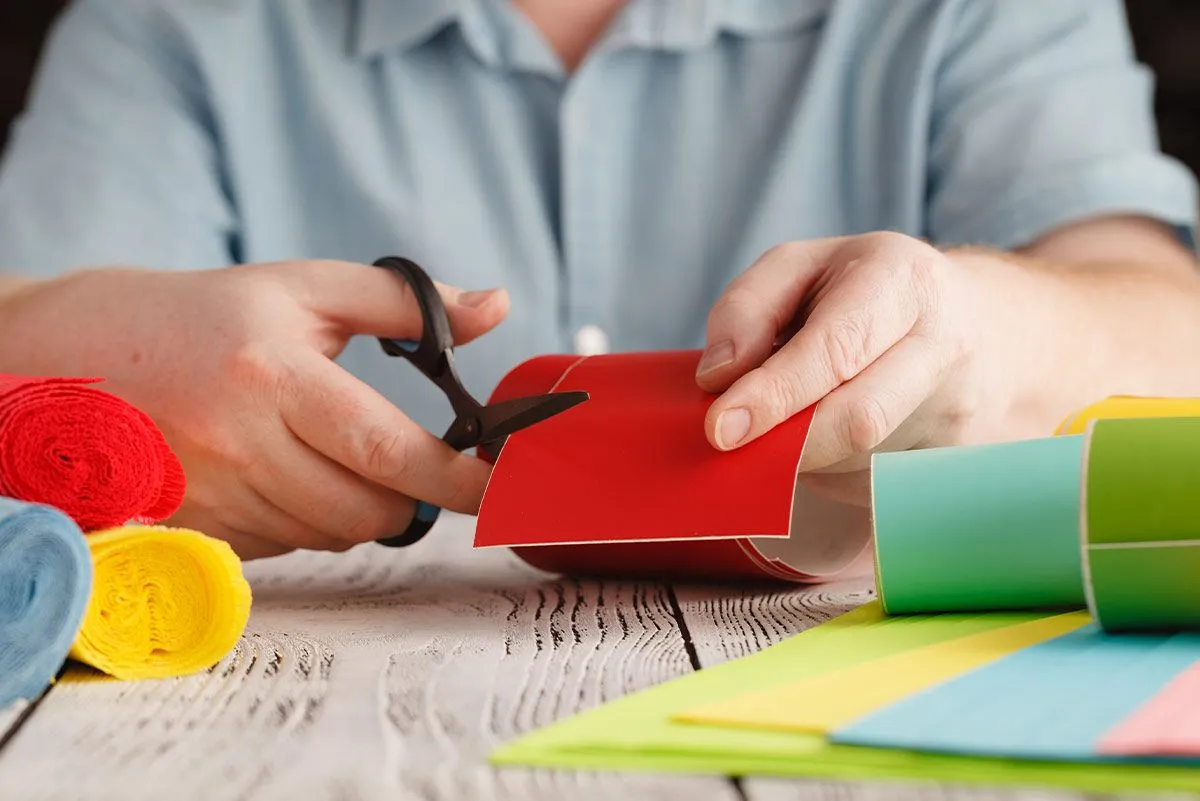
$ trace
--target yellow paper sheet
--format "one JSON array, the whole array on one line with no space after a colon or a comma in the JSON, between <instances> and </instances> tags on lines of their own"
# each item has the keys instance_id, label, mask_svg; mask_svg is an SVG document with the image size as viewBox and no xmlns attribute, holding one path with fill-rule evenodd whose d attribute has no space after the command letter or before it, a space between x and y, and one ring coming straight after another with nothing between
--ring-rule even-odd
<instances>
[{"instance_id":1,"label":"yellow paper sheet","mask_svg":"<svg viewBox=\"0 0 1200 801\"><path fill-rule=\"evenodd\" d=\"M1029 646L1060 636L1088 624L1092 618L1085 612L1073 612L983 632L903 652L765 691L754 692L717 703L687 710L674 717L681 722L709 724L824 734L913 694L941 683Z\"/></svg>"},{"instance_id":2,"label":"yellow paper sheet","mask_svg":"<svg viewBox=\"0 0 1200 801\"><path fill-rule=\"evenodd\" d=\"M130 525L90 534L87 539L94 563L93 590L81 629L69 656L119 679L163 678L190 674L213 666L232 649L245 629L251 605L251 590L242 573L241 562L228 544L192 530Z\"/></svg>"},{"instance_id":3,"label":"yellow paper sheet","mask_svg":"<svg viewBox=\"0 0 1200 801\"><path fill-rule=\"evenodd\" d=\"M1200 398L1145 397L1127 396L1112 396L1080 410L1063 421L1056 433L1060 435L1078 434L1085 433L1089 424L1096 419L1155 418L1160 417L1189 417L1200 416Z\"/></svg>"}]
</instances>

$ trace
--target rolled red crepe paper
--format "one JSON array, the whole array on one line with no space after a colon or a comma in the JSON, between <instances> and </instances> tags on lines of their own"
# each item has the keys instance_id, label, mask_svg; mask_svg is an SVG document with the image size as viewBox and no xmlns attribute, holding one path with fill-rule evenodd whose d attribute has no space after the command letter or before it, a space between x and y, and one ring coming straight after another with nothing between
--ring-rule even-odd
<instances>
[{"instance_id":1,"label":"rolled red crepe paper","mask_svg":"<svg viewBox=\"0 0 1200 801\"><path fill-rule=\"evenodd\" d=\"M76 378L35 378L0 373L0 494L30 502L53 506L70 515L84 531L103 529L131 522L154 523L169 517L180 507L186 486L183 468L159 429L145 413L116 396L90 386L100 379Z\"/></svg>"}]
</instances>

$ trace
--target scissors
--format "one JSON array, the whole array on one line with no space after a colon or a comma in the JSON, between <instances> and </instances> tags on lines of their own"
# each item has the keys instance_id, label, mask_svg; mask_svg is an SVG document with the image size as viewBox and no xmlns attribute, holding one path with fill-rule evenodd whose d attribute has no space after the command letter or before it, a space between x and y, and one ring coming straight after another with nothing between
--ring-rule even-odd
<instances>
[{"instance_id":1,"label":"scissors","mask_svg":"<svg viewBox=\"0 0 1200 801\"><path fill-rule=\"evenodd\" d=\"M398 257L384 257L373 264L392 270L408 282L419 305L423 320L423 332L420 341L378 338L383 350L388 356L405 358L434 383L447 397L456 416L442 439L457 451L482 446L494 455L498 453L508 435L557 415L590 398L585 391L564 392L518 398L487 405L480 404L463 385L456 368L450 323L439 293L434 283L421 267L410 260ZM426 535L438 518L440 508L419 500L410 526L402 534L377 541L389 547L403 547L414 544Z\"/></svg>"}]
</instances>

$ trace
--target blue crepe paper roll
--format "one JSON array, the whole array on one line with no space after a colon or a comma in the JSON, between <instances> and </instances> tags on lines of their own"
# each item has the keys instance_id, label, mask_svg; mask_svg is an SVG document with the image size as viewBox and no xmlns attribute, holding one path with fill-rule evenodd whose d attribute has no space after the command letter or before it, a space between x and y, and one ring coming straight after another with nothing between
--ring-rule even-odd
<instances>
[{"instance_id":1,"label":"blue crepe paper roll","mask_svg":"<svg viewBox=\"0 0 1200 801\"><path fill-rule=\"evenodd\" d=\"M61 668L78 633L91 592L93 573L91 556L83 533L71 518L56 509L0 496L0 708L22 699L33 701L42 694Z\"/></svg>"}]
</instances>

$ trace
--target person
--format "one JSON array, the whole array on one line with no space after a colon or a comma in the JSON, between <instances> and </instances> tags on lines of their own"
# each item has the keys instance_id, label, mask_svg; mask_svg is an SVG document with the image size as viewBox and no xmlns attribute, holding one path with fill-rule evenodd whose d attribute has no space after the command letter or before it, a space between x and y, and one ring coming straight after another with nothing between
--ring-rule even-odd
<instances>
[{"instance_id":1,"label":"person","mask_svg":"<svg viewBox=\"0 0 1200 801\"><path fill-rule=\"evenodd\" d=\"M1200 395L1200 279L1195 268L1196 184L1188 170L1159 151L1152 112L1153 76L1135 60L1119 0L796 0L696 0L692 2L511 0L247 0L75 0L56 25L0 170L0 263L10 267L0 304L0 370L106 377L108 388L148 411L182 456L189 492L177 521L227 539L248 559L298 548L339 549L402 531L418 498L459 512L477 513L489 468L473 455L451 452L432 432L450 418L443 398L416 374L382 355L372 337L415 335L420 317L402 283L369 262L386 254L412 257L442 282L468 386L481 395L520 360L543 352L705 348L696 381L715 395L705 432L715 448L739 448L806 406L820 403L802 467L808 486L858 503L870 452L1046 435L1066 412L1112 393Z\"/></svg>"}]
</instances>

